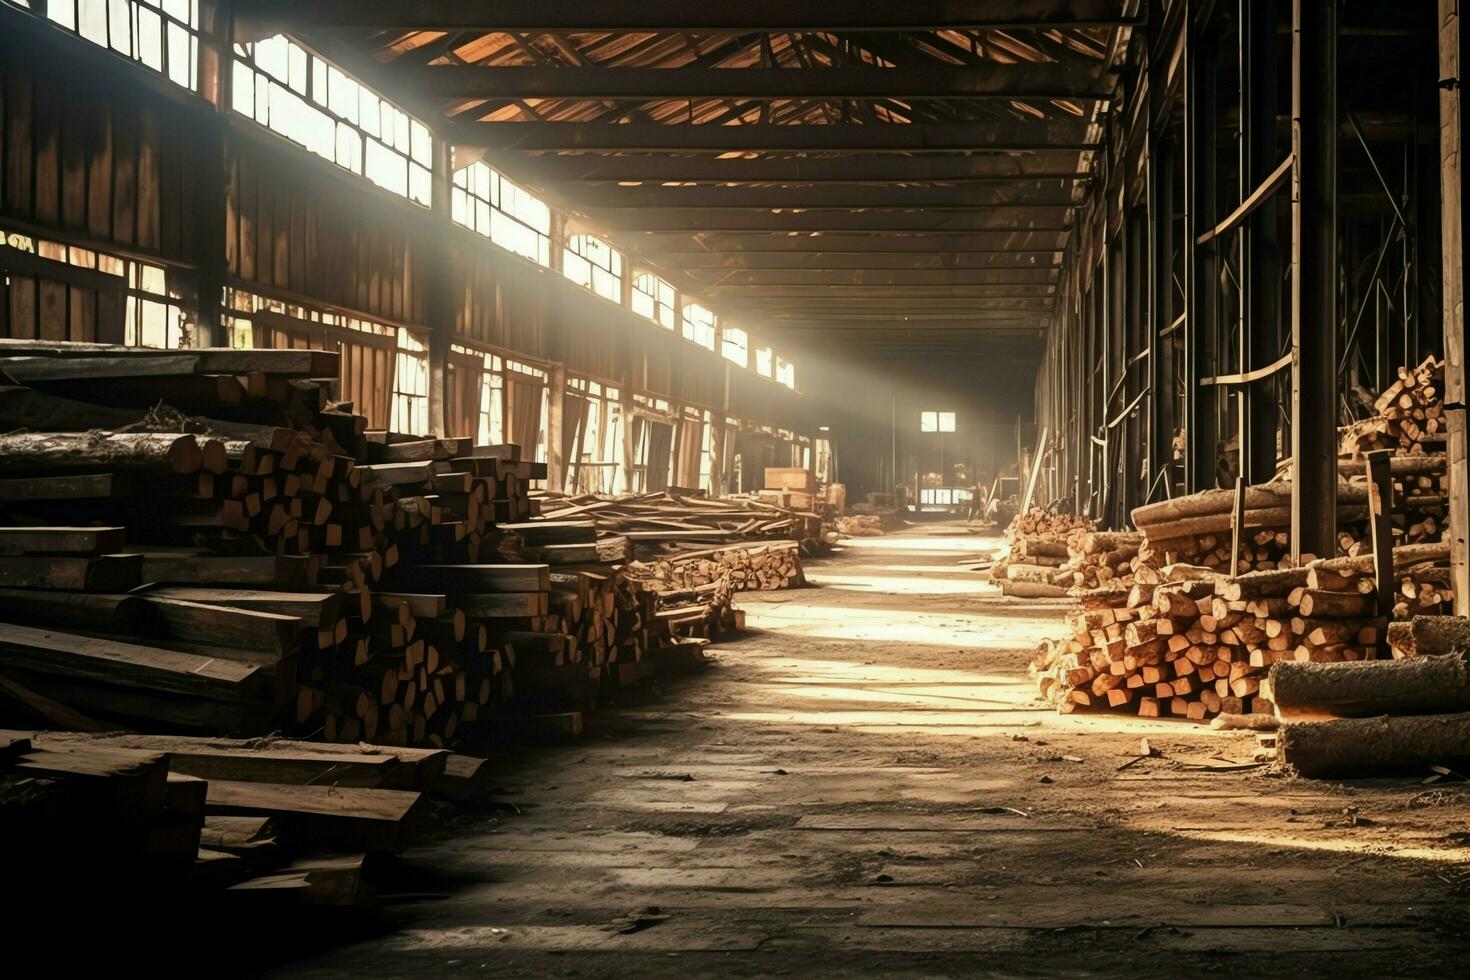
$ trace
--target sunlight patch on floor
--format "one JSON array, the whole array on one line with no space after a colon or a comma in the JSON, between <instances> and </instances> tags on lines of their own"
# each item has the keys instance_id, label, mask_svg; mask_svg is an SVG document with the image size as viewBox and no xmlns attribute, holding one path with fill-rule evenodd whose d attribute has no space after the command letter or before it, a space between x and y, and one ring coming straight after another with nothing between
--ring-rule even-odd
<instances>
[{"instance_id":1,"label":"sunlight patch on floor","mask_svg":"<svg viewBox=\"0 0 1470 980\"><path fill-rule=\"evenodd\" d=\"M876 594L921 594L926 595L981 594L986 588L986 583L981 583L975 575L969 575L950 580L937 578L893 577L866 575L833 575L815 572L808 575L809 581L821 586L853 591L870 592Z\"/></svg>"},{"instance_id":2,"label":"sunlight patch on floor","mask_svg":"<svg viewBox=\"0 0 1470 980\"><path fill-rule=\"evenodd\" d=\"M785 603L753 603L745 606L747 624L751 627L828 639L863 640L969 649L1014 650L1030 647L1034 643L1035 624L1027 619L999 622L990 617L953 612L930 612L827 606L789 601Z\"/></svg>"},{"instance_id":3,"label":"sunlight patch on floor","mask_svg":"<svg viewBox=\"0 0 1470 980\"><path fill-rule=\"evenodd\" d=\"M914 554L947 552L951 553L993 551L1003 546L1003 541L994 535L968 534L961 534L946 536L915 537L911 536L855 538L844 540L841 545L844 549L856 552L867 551L894 551Z\"/></svg>"},{"instance_id":4,"label":"sunlight patch on floor","mask_svg":"<svg viewBox=\"0 0 1470 980\"><path fill-rule=\"evenodd\" d=\"M800 683L867 683L890 686L905 684L938 685L953 684L969 686L1014 686L1018 678L1013 675L984 674L948 668L921 668L909 666L889 666L845 660L775 657L763 657L750 660L749 666L760 670L783 673L789 670L800 673Z\"/></svg>"}]
</instances>

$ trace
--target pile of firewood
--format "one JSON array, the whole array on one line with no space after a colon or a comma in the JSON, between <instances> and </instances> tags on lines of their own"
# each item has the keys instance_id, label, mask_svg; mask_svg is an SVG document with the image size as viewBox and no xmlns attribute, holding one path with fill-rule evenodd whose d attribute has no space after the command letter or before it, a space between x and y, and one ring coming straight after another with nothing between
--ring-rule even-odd
<instances>
[{"instance_id":1,"label":"pile of firewood","mask_svg":"<svg viewBox=\"0 0 1470 980\"><path fill-rule=\"evenodd\" d=\"M999 584L1004 594L1026 598L1064 597L1073 584L1072 571L1062 571L1072 557L1068 545L1069 536L1076 532L1092 532L1097 525L1092 520L1033 507L1030 511L1016 516L1005 531L1009 552L992 567L991 580Z\"/></svg>"},{"instance_id":2,"label":"pile of firewood","mask_svg":"<svg viewBox=\"0 0 1470 980\"><path fill-rule=\"evenodd\" d=\"M1134 583L1133 565L1143 542L1143 535L1137 532L1104 532L1079 529L1072 532L1067 539L1068 560L1061 567L1061 574L1055 583L1081 591L1106 588L1128 590Z\"/></svg>"},{"instance_id":3,"label":"pile of firewood","mask_svg":"<svg viewBox=\"0 0 1470 980\"><path fill-rule=\"evenodd\" d=\"M790 541L777 542L730 545L705 551L672 553L638 565L653 568L653 577L679 588L695 588L728 579L732 591L769 591L798 587L805 584L797 543Z\"/></svg>"},{"instance_id":4,"label":"pile of firewood","mask_svg":"<svg viewBox=\"0 0 1470 980\"><path fill-rule=\"evenodd\" d=\"M1268 710L1257 694L1265 671L1278 661L1326 662L1364 659L1381 638L1385 623L1377 618L1369 558L1319 560L1301 568L1261 571L1228 577L1197 566L1171 565L1161 569L1157 582L1138 581L1128 593L1100 590L1089 594L1071 621L1072 636L1042 645L1032 666L1041 695L1063 711L1096 708L1133 712L1145 717L1177 716L1199 721L1222 713L1237 714Z\"/></svg>"},{"instance_id":5,"label":"pile of firewood","mask_svg":"<svg viewBox=\"0 0 1470 980\"><path fill-rule=\"evenodd\" d=\"M1354 459L1374 449L1389 449L1404 455L1420 455L1443 447L1445 428L1443 397L1444 360L1431 355L1414 368L1402 367L1398 368L1398 380L1381 393L1374 403L1375 415L1340 429L1340 453Z\"/></svg>"}]
</instances>

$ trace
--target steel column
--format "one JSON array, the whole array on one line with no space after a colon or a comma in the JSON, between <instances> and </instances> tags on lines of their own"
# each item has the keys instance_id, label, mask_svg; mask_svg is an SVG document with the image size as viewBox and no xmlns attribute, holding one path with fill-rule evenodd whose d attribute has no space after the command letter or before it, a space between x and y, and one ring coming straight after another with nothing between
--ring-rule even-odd
<instances>
[{"instance_id":1,"label":"steel column","mask_svg":"<svg viewBox=\"0 0 1470 980\"><path fill-rule=\"evenodd\" d=\"M1277 67L1275 32L1278 12L1275 0L1239 0L1241 104L1240 200L1244 201L1278 166L1282 157L1276 141ZM1238 369L1244 373L1280 357L1280 306L1281 260L1277 229L1277 199L1275 195L1248 217L1240 233L1240 305L1242 317ZM1240 470L1248 484L1265 483L1274 475L1277 461L1275 379L1271 378L1239 386Z\"/></svg>"},{"instance_id":2,"label":"steel column","mask_svg":"<svg viewBox=\"0 0 1470 980\"><path fill-rule=\"evenodd\" d=\"M1215 244L1197 245L1198 236L1215 226L1217 204L1216 127L1216 49L1207 25L1194 20L1191 8L1185 57L1186 85L1185 112L1185 375L1185 481L1187 493L1214 488L1217 482L1218 429L1214 388L1199 386L1199 379L1213 375L1217 332L1215 299L1219 288Z\"/></svg>"},{"instance_id":3,"label":"steel column","mask_svg":"<svg viewBox=\"0 0 1470 980\"><path fill-rule=\"evenodd\" d=\"M1293 368L1292 419L1293 453L1292 544L1294 558L1306 553L1325 557L1336 553L1337 345L1337 257L1335 200L1337 167L1336 34L1337 0L1294 0L1293 21L1292 137L1295 156L1292 184L1293 268L1291 301Z\"/></svg>"}]
</instances>

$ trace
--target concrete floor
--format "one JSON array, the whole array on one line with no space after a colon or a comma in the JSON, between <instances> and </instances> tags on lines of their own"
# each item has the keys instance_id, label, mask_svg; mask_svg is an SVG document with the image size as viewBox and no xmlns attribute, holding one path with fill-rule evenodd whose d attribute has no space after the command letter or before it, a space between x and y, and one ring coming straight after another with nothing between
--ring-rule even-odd
<instances>
[{"instance_id":1,"label":"concrete floor","mask_svg":"<svg viewBox=\"0 0 1470 980\"><path fill-rule=\"evenodd\" d=\"M1465 895L1470 893L1470 790L1409 779L1340 784L1289 780L1254 766L1255 736L1103 715L1059 716L1035 703L1025 668L1037 639L1059 627L1065 604L1008 601L969 568L1001 541L949 524L852 542L837 556L808 564L814 589L741 596L752 632L715 650L712 667L636 705L601 713L581 744L519 753L503 777L509 815L449 813L441 835L403 858L384 897L386 927L380 935L296 962L282 972L313 975L478 974L513 976L736 975L1181 975L1206 969L1236 975L1463 976ZM1139 759L1142 736L1163 755Z\"/></svg>"}]
</instances>

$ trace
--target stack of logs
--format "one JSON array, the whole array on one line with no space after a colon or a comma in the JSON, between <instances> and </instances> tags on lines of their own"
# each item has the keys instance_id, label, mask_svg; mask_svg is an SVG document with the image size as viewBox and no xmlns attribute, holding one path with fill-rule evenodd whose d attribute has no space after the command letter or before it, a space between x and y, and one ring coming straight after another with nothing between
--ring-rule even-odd
<instances>
[{"instance_id":1,"label":"stack of logs","mask_svg":"<svg viewBox=\"0 0 1470 980\"><path fill-rule=\"evenodd\" d=\"M1342 428L1339 433L1341 454L1354 459L1374 449L1388 449L1402 455L1419 455L1444 449L1445 427L1443 398L1444 360L1431 355L1416 367L1398 367L1398 379L1381 393L1374 403L1375 415Z\"/></svg>"},{"instance_id":2,"label":"stack of logs","mask_svg":"<svg viewBox=\"0 0 1470 980\"><path fill-rule=\"evenodd\" d=\"M0 555L0 647L6 655L0 686L6 701L56 726L250 734L283 727L336 740L444 745L468 723L514 717L526 699L585 698L589 687L670 635L636 599L620 606L609 568L565 569L554 594L549 565L509 563L505 525L535 516L529 483L545 477L544 465L520 460L518 448L372 432L350 404L328 402L338 355L311 350L143 350L9 341L0 356L0 370L19 383L0 390L0 424L15 431L0 437Z\"/></svg>"},{"instance_id":3,"label":"stack of logs","mask_svg":"<svg viewBox=\"0 0 1470 980\"><path fill-rule=\"evenodd\" d=\"M1095 521L1033 507L1029 512L1015 516L1005 532L1009 553L992 567L991 580L999 584L1004 594L1024 598L1065 597L1072 582L1071 576L1060 571L1072 558L1068 546L1069 536L1076 532L1089 532L1095 529Z\"/></svg>"},{"instance_id":4,"label":"stack of logs","mask_svg":"<svg viewBox=\"0 0 1470 980\"><path fill-rule=\"evenodd\" d=\"M1068 560L1061 568L1056 584L1067 585L1074 594L1097 589L1110 589L1126 591L1134 585L1134 567L1144 536L1136 532L1103 532L1079 529L1072 532L1067 539Z\"/></svg>"},{"instance_id":5,"label":"stack of logs","mask_svg":"<svg viewBox=\"0 0 1470 980\"><path fill-rule=\"evenodd\" d=\"M1385 625L1375 615L1371 559L1325 559L1300 568L1260 571L1227 578L1199 566L1171 565L1141 578L1128 593L1102 590L1089 594L1072 620L1073 636L1041 645L1032 668L1042 696L1065 712L1089 707L1133 712L1145 717L1176 716L1199 721L1221 713L1248 713L1266 710L1258 695L1264 673L1277 661L1326 662L1364 659L1379 641Z\"/></svg>"},{"instance_id":6,"label":"stack of logs","mask_svg":"<svg viewBox=\"0 0 1470 980\"><path fill-rule=\"evenodd\" d=\"M1470 619L1436 615L1389 625L1389 640L1395 659L1349 664L1279 664L1272 668L1266 687L1274 701L1276 718L1282 727L1275 739L1278 761L1307 777L1351 777L1406 770L1423 772L1434 764L1470 756L1470 645Z\"/></svg>"}]
</instances>

